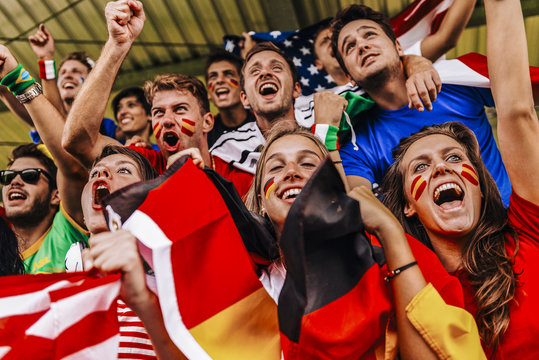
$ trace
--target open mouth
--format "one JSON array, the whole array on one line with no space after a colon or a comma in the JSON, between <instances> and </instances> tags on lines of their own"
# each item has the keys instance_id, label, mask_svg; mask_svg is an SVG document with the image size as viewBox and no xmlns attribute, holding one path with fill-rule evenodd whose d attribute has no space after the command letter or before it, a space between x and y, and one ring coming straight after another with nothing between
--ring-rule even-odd
<instances>
[{"instance_id":1,"label":"open mouth","mask_svg":"<svg viewBox=\"0 0 539 360\"><path fill-rule=\"evenodd\" d=\"M273 95L277 93L278 89L278 88L275 84L271 83L266 83L262 85L259 90L259 93L264 96Z\"/></svg>"},{"instance_id":2,"label":"open mouth","mask_svg":"<svg viewBox=\"0 0 539 360\"><path fill-rule=\"evenodd\" d=\"M19 200L25 200L27 197L24 193L16 191L14 191L9 193L8 198L10 201Z\"/></svg>"},{"instance_id":3,"label":"open mouth","mask_svg":"<svg viewBox=\"0 0 539 360\"><path fill-rule=\"evenodd\" d=\"M302 189L303 188L290 188L292 189L288 189L281 193L279 197L283 200L291 199L295 199L300 193Z\"/></svg>"},{"instance_id":4,"label":"open mouth","mask_svg":"<svg viewBox=\"0 0 539 360\"><path fill-rule=\"evenodd\" d=\"M219 88L221 89L217 89L215 92L217 96L221 96L222 95L227 94L231 91L229 89L225 88Z\"/></svg>"},{"instance_id":5,"label":"open mouth","mask_svg":"<svg viewBox=\"0 0 539 360\"><path fill-rule=\"evenodd\" d=\"M362 60L362 66L363 66L370 62L376 55L377 54L369 54L365 56Z\"/></svg>"},{"instance_id":6,"label":"open mouth","mask_svg":"<svg viewBox=\"0 0 539 360\"><path fill-rule=\"evenodd\" d=\"M163 135L163 140L171 147L172 147L176 146L179 140L179 138L176 134L172 132L168 132Z\"/></svg>"},{"instance_id":7,"label":"open mouth","mask_svg":"<svg viewBox=\"0 0 539 360\"><path fill-rule=\"evenodd\" d=\"M106 185L105 183L97 183L99 184L94 184L95 189L94 192L94 204L97 205L101 205L101 201L107 196L111 193L109 189Z\"/></svg>"},{"instance_id":8,"label":"open mouth","mask_svg":"<svg viewBox=\"0 0 539 360\"><path fill-rule=\"evenodd\" d=\"M439 206L456 201L463 201L464 193L462 189L458 184L454 183L447 183L441 185L435 189L433 197L433 201Z\"/></svg>"}]
</instances>

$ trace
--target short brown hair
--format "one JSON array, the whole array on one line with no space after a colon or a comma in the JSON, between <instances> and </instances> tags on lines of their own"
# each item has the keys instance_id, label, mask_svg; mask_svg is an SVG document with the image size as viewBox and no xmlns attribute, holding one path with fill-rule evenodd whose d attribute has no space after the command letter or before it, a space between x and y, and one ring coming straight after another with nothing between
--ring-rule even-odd
<instances>
[{"instance_id":1,"label":"short brown hair","mask_svg":"<svg viewBox=\"0 0 539 360\"><path fill-rule=\"evenodd\" d=\"M240 78L240 82L242 90L244 90L244 72L247 64L253 55L265 51L272 51L280 55L286 61L291 71L294 85L298 80L298 72L296 67L294 63L291 58L275 45L270 42L263 42L255 44L247 53L241 70Z\"/></svg>"},{"instance_id":2,"label":"short brown hair","mask_svg":"<svg viewBox=\"0 0 539 360\"><path fill-rule=\"evenodd\" d=\"M348 74L349 73L345 66L342 58L338 49L338 40L340 33L344 26L353 21L365 19L366 20L370 20L378 24L389 38L395 43L396 41L396 37L392 27L389 23L386 16L382 13L376 11L366 5L353 4L346 8L339 11L331 24L330 30L331 34L332 49L334 57L337 59L342 69Z\"/></svg>"},{"instance_id":3,"label":"short brown hair","mask_svg":"<svg viewBox=\"0 0 539 360\"><path fill-rule=\"evenodd\" d=\"M91 60L85 51L78 51L70 53L60 62L58 69L59 72L60 70L66 61L70 60L74 60L78 61L87 67L89 73L93 68L93 60Z\"/></svg>"},{"instance_id":4,"label":"short brown hair","mask_svg":"<svg viewBox=\"0 0 539 360\"><path fill-rule=\"evenodd\" d=\"M157 77L152 81L146 81L144 88L146 98L149 104L151 105L157 92L165 90L169 90L188 91L198 100L202 116L210 111L209 99L208 98L207 91L204 85L200 80L192 76L172 73L155 76Z\"/></svg>"}]
</instances>

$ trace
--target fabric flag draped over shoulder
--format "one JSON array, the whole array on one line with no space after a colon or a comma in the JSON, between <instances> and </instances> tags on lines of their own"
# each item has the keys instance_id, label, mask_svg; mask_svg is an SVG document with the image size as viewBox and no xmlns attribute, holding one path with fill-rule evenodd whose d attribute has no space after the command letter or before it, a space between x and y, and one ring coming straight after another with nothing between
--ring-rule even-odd
<instances>
[{"instance_id":1,"label":"fabric flag draped over shoulder","mask_svg":"<svg viewBox=\"0 0 539 360\"><path fill-rule=\"evenodd\" d=\"M286 278L280 294L278 310L283 350L285 359L360 359L393 358L397 350L394 326L391 286L382 280L387 272L383 252L376 239L366 237L360 215L360 209L357 202L346 195L344 186L332 162L328 158L310 179L292 205L283 229L280 243L287 270ZM408 238L410 246L427 282L431 282L448 304L463 307L462 289L457 279L449 276L434 253L413 238Z\"/></svg>"},{"instance_id":2,"label":"fabric flag draped over shoulder","mask_svg":"<svg viewBox=\"0 0 539 360\"><path fill-rule=\"evenodd\" d=\"M91 359L117 359L119 336L119 332L116 308L120 285L119 274L99 277L91 273L77 273L64 274L26 275L0 277L0 359Z\"/></svg>"},{"instance_id":3,"label":"fabric flag draped over shoulder","mask_svg":"<svg viewBox=\"0 0 539 360\"><path fill-rule=\"evenodd\" d=\"M105 201L106 215L109 227L127 229L138 238L142 255L155 272L158 294L167 330L174 342L189 359L280 359L280 348L276 304L265 291L255 271L256 266L248 252L255 253L267 259L275 256L275 248L269 252L263 250L272 246L269 234L246 210L231 183L223 179L211 169L200 170L186 156L176 162L160 177L150 181L134 184L114 193Z\"/></svg>"}]
</instances>

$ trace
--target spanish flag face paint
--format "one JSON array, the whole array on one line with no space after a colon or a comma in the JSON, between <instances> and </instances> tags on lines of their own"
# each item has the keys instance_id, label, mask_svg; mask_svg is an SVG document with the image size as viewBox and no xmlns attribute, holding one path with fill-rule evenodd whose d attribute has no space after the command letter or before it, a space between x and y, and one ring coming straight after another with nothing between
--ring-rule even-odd
<instances>
[{"instance_id":1,"label":"spanish flag face paint","mask_svg":"<svg viewBox=\"0 0 539 360\"><path fill-rule=\"evenodd\" d=\"M239 82L237 80L233 79L229 79L228 81L231 86L235 88L238 88L239 86Z\"/></svg>"},{"instance_id":2,"label":"spanish flag face paint","mask_svg":"<svg viewBox=\"0 0 539 360\"><path fill-rule=\"evenodd\" d=\"M160 123L156 123L153 127L153 133L154 133L156 138L159 138L161 135L161 129L162 131Z\"/></svg>"},{"instance_id":3,"label":"spanish flag face paint","mask_svg":"<svg viewBox=\"0 0 539 360\"><path fill-rule=\"evenodd\" d=\"M478 178L476 171L469 165L465 164L462 164L462 168L461 175L472 184L472 185L477 186L479 185Z\"/></svg>"},{"instance_id":4,"label":"spanish flag face paint","mask_svg":"<svg viewBox=\"0 0 539 360\"><path fill-rule=\"evenodd\" d=\"M274 178L270 178L266 183L264 187L264 190L265 198L268 199L270 194L274 189L275 187L274 182Z\"/></svg>"},{"instance_id":5,"label":"spanish flag face paint","mask_svg":"<svg viewBox=\"0 0 539 360\"><path fill-rule=\"evenodd\" d=\"M181 132L191 137L194 134L195 130L195 122L191 120L184 118L182 120L181 128Z\"/></svg>"},{"instance_id":6,"label":"spanish flag face paint","mask_svg":"<svg viewBox=\"0 0 539 360\"><path fill-rule=\"evenodd\" d=\"M411 187L411 194L415 201L417 201L420 197L425 189L427 184L426 181L422 175L418 175L413 181Z\"/></svg>"}]
</instances>

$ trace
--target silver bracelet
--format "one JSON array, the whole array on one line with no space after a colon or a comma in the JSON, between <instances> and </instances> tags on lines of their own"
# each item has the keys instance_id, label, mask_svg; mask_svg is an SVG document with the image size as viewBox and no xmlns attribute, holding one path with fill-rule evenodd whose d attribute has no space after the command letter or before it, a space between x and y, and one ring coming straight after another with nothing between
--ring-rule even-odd
<instances>
[{"instance_id":1,"label":"silver bracelet","mask_svg":"<svg viewBox=\"0 0 539 360\"><path fill-rule=\"evenodd\" d=\"M43 94L42 88L40 84L36 82L33 87L29 88L31 89L20 95L15 95L18 101L22 104L23 104L27 103L31 101L39 95Z\"/></svg>"}]
</instances>

